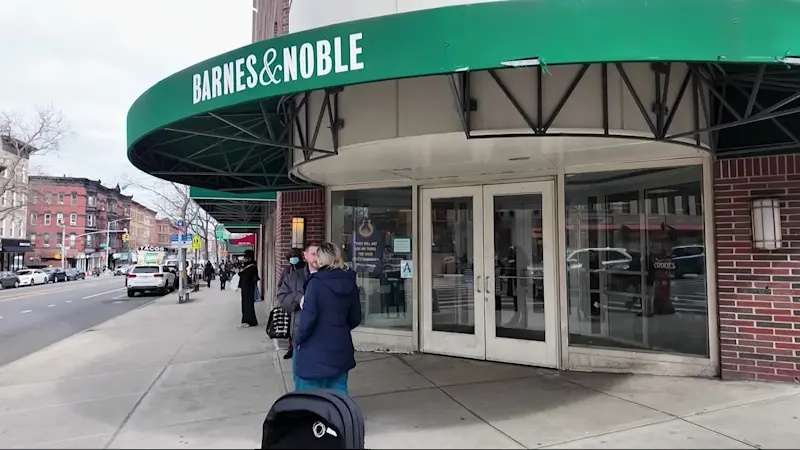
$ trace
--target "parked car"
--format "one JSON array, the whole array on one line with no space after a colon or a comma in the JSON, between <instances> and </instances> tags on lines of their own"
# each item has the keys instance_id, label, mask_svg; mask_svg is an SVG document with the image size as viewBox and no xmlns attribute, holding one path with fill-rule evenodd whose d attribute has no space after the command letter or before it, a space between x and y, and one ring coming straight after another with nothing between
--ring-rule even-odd
<instances>
[{"instance_id":1,"label":"parked car","mask_svg":"<svg viewBox=\"0 0 800 450\"><path fill-rule=\"evenodd\" d=\"M67 281L67 276L65 270L60 268L49 268L44 271L48 277L48 282L54 282Z\"/></svg>"},{"instance_id":2,"label":"parked car","mask_svg":"<svg viewBox=\"0 0 800 450\"><path fill-rule=\"evenodd\" d=\"M74 268L65 269L67 280L81 280L85 279L85 274L84 272Z\"/></svg>"},{"instance_id":3,"label":"parked car","mask_svg":"<svg viewBox=\"0 0 800 450\"><path fill-rule=\"evenodd\" d=\"M675 265L675 278L682 278L689 274L699 276L705 274L705 263L704 246L697 244L672 247L671 252L671 258Z\"/></svg>"},{"instance_id":4,"label":"parked car","mask_svg":"<svg viewBox=\"0 0 800 450\"><path fill-rule=\"evenodd\" d=\"M39 269L24 269L16 272L16 274L20 281L20 286L43 284L48 283L49 276L43 270Z\"/></svg>"},{"instance_id":5,"label":"parked car","mask_svg":"<svg viewBox=\"0 0 800 450\"><path fill-rule=\"evenodd\" d=\"M12 272L4 271L0 273L0 285L3 288L19 287L20 283L19 277Z\"/></svg>"},{"instance_id":6,"label":"parked car","mask_svg":"<svg viewBox=\"0 0 800 450\"><path fill-rule=\"evenodd\" d=\"M134 297L137 293L143 293L149 291L155 291L162 295L172 292L174 288L175 276L167 266L157 265L135 265L126 276L126 282L128 297Z\"/></svg>"},{"instance_id":7,"label":"parked car","mask_svg":"<svg viewBox=\"0 0 800 450\"><path fill-rule=\"evenodd\" d=\"M129 265L119 265L114 268L113 273L114 276L126 275L130 270L133 267Z\"/></svg>"}]
</instances>

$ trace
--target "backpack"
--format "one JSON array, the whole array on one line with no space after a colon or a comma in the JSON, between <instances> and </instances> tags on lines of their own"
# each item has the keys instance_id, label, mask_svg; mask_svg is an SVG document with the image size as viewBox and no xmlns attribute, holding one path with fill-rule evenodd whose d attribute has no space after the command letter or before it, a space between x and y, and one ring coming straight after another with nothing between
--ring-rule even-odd
<instances>
[{"instance_id":1,"label":"backpack","mask_svg":"<svg viewBox=\"0 0 800 450\"><path fill-rule=\"evenodd\" d=\"M274 307L269 315L266 330L267 335L272 339L286 339L290 337L291 323L291 314L278 307Z\"/></svg>"},{"instance_id":2,"label":"backpack","mask_svg":"<svg viewBox=\"0 0 800 450\"><path fill-rule=\"evenodd\" d=\"M262 449L364 449L365 428L362 414L354 400L342 392L328 389L317 389L287 393L279 398L272 406L263 424Z\"/></svg>"}]
</instances>

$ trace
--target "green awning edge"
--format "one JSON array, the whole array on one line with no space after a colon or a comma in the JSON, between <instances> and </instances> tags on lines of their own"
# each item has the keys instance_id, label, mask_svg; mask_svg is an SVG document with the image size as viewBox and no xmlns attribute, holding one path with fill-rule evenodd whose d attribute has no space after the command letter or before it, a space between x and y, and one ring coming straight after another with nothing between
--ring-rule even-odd
<instances>
[{"instance_id":1,"label":"green awning edge","mask_svg":"<svg viewBox=\"0 0 800 450\"><path fill-rule=\"evenodd\" d=\"M254 201L277 201L277 191L238 193L234 193L215 190L191 186L189 188L189 198L193 200L207 199L220 200L228 200L235 201L240 200L245 201L249 200Z\"/></svg>"},{"instance_id":2,"label":"green awning edge","mask_svg":"<svg viewBox=\"0 0 800 450\"><path fill-rule=\"evenodd\" d=\"M257 42L205 60L164 79L143 93L132 105L127 116L128 157L134 163L135 144L148 135L177 121L244 103L308 91L393 79L507 67L504 61L537 58L545 65L603 62L636 62L677 61L779 64L784 56L800 56L800 39L795 29L800 13L800 2L792 0L666 0L650 2L623 0L508 0L503 1L436 8L337 24ZM349 62L349 38L359 34L363 69L338 72L285 82L277 76L278 83L262 84L193 104L193 76L251 55L256 58L255 69L261 74L265 52L273 48L281 58L284 49L320 41L333 42L336 37L341 38L343 53L341 61Z\"/></svg>"}]
</instances>

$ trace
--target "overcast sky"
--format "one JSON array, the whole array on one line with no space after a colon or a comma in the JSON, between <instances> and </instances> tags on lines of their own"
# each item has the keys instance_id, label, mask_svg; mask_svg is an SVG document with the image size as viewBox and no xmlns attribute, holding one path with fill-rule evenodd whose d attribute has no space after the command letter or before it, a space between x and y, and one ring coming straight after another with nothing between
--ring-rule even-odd
<instances>
[{"instance_id":1,"label":"overcast sky","mask_svg":"<svg viewBox=\"0 0 800 450\"><path fill-rule=\"evenodd\" d=\"M129 177L148 184L147 177L127 161L125 120L128 108L141 93L161 79L202 60L249 43L251 35L252 0L0 0L0 39L3 48L0 54L0 111L32 111L35 107L51 105L62 112L73 136L64 143L59 154L36 158L31 162L49 175L62 175L100 179L105 185L114 186L120 178ZM133 190L136 199L152 206L154 202L146 193Z\"/></svg>"}]
</instances>

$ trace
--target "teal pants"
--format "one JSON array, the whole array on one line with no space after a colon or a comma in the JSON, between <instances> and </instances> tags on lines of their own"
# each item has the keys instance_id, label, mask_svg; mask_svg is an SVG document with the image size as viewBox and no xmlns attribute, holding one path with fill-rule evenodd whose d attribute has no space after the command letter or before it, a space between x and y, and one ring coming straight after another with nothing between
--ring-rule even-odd
<instances>
[{"instance_id":1,"label":"teal pants","mask_svg":"<svg viewBox=\"0 0 800 450\"><path fill-rule=\"evenodd\" d=\"M348 372L345 372L336 376L318 379L307 379L301 378L296 375L296 355L292 360L293 378L295 389L295 391L300 391L318 389L330 389L337 390L345 394L348 394Z\"/></svg>"}]
</instances>

